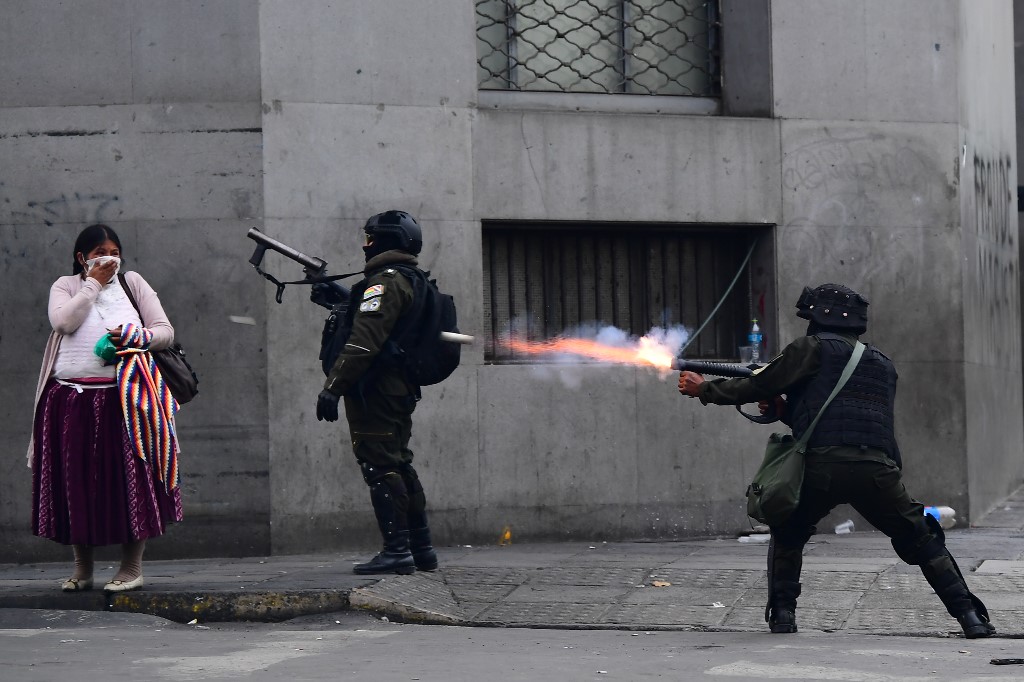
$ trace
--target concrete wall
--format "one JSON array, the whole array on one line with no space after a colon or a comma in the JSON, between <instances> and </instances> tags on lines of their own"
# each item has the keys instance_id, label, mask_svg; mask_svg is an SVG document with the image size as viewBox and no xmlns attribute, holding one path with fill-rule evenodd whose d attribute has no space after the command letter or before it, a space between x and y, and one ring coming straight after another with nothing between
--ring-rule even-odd
<instances>
[{"instance_id":1,"label":"concrete wall","mask_svg":"<svg viewBox=\"0 0 1024 682\"><path fill-rule=\"evenodd\" d=\"M896 3L773 1L775 112L782 120L784 223L778 234L780 301L793 300L804 282L837 279L863 291L872 302L869 338L893 357L901 376L897 424L910 491L922 500L941 502L976 517L1021 482L1019 307L1017 293L1016 221L1004 210L991 220L1000 236L976 244L970 149L965 167L962 151L965 126L985 149L977 153L1013 164L1012 55L1010 4L919 0ZM997 264L980 275L978 261ZM790 318L790 333L797 333L800 321Z\"/></svg>"},{"instance_id":2,"label":"concrete wall","mask_svg":"<svg viewBox=\"0 0 1024 682\"><path fill-rule=\"evenodd\" d=\"M127 255L159 291L200 372L203 394L180 413L187 522L153 545L153 553L300 552L377 543L368 495L351 455L346 426L316 422L313 404L323 378L316 359L324 314L300 287L289 287L280 306L247 264L249 224L326 261L334 274L361 267L361 225L370 214L395 206L414 212L426 229L422 262L456 298L463 330L483 330L481 220L660 221L763 226L770 234L758 255L775 271L769 341L784 342L803 331L791 308L802 286L836 279L859 289L872 301L870 339L893 357L901 374L898 426L912 494L976 516L1020 482L1022 430L1016 224L988 203L1016 163L1011 106L1009 3L956 0L775 0L755 3L758 16L727 11L725 104L682 99L477 92L472 0L421 3L321 0L225 0L217 2L78 2L70 19L57 18L43 2L8 2L0 11L0 218L4 290L26 293L0 301L0 329L9 330L14 315L35 310L28 335L0 334L0 363L11 380L0 391L5 449L0 482L0 539L20 558L58 555L60 549L28 536L29 476L21 458L30 426L30 395L48 325L43 314L49 283L66 270L73 237L88 220L107 219L124 235ZM468 347L454 377L426 390L416 413L412 440L439 544L493 542L507 524L519 539L676 537L745 528L743 492L761 457L768 429L749 424L728 408L705 408L677 396L674 377L629 368L485 366L480 347ZM271 252L264 265L282 278L299 278L299 266ZM744 59L755 59L763 78L740 78ZM228 315L253 317L256 326L232 324Z\"/></svg>"},{"instance_id":3,"label":"concrete wall","mask_svg":"<svg viewBox=\"0 0 1024 682\"><path fill-rule=\"evenodd\" d=\"M1024 470L1024 439L1016 415L1021 413L1020 269L1016 195L1017 158L1014 59L1013 13L1011 3L962 4L960 8L960 146L962 233L964 331L965 351L962 359L965 387L968 475L971 514L980 514L1012 489Z\"/></svg>"},{"instance_id":4,"label":"concrete wall","mask_svg":"<svg viewBox=\"0 0 1024 682\"><path fill-rule=\"evenodd\" d=\"M289 0L261 2L265 153L266 231L309 252L323 255L335 273L357 271L363 263L361 227L368 216L390 207L409 209L424 225L426 236L421 261L455 297L466 329L478 329L482 305L479 223L474 219L471 134L476 90L474 5L468 0L440 0L428 3L308 0L300 13ZM309 303L302 288L287 292L286 305L276 306L267 288L270 382L270 446L274 552L283 552L375 542L376 530L366 488L352 457L346 426L315 421L315 398L324 379L316 358L325 311ZM478 441L476 368L483 356L471 348L464 368L440 387L423 391L427 395L417 412L412 447L422 455L417 464L441 523L442 510L451 512L453 526L464 526L475 499Z\"/></svg>"},{"instance_id":5,"label":"concrete wall","mask_svg":"<svg viewBox=\"0 0 1024 682\"><path fill-rule=\"evenodd\" d=\"M246 267L245 228L261 218L263 200L258 3L253 0L166 3L155 0L85 0L56 7L51 3L21 0L5 3L0 11L0 249L0 374L0 441L4 455L0 462L0 561L68 556L68 550L30 535L31 476L24 457L31 427L33 394L49 326L46 311L50 283L71 271L73 242L81 228L94 221L108 222L122 238L127 268L139 271L157 291L201 378L201 395L179 413L186 522L149 547L148 555L249 553L269 551L269 498L266 383L265 290ZM232 324L228 315L256 318L257 325Z\"/></svg>"}]
</instances>

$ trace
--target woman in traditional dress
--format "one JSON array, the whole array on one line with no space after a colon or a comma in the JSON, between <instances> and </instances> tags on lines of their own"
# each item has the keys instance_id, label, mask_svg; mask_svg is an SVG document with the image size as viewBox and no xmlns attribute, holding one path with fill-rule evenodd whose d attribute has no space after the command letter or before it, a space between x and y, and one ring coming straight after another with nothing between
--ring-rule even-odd
<instances>
[{"instance_id":1,"label":"woman in traditional dress","mask_svg":"<svg viewBox=\"0 0 1024 682\"><path fill-rule=\"evenodd\" d=\"M146 540L163 534L169 524L183 519L177 468L178 450L174 419L177 405L164 384L150 352L168 347L175 335L154 289L135 271L119 275L122 250L120 240L109 226L97 224L84 228L73 248L73 275L58 278L50 290L48 314L52 329L44 354L36 395L33 435L28 455L33 472L33 534L74 547L74 572L61 584L64 591L90 590L93 585L93 548L121 544L122 550L120 568L103 589L109 592L129 591L143 586L142 557Z\"/></svg>"}]
</instances>

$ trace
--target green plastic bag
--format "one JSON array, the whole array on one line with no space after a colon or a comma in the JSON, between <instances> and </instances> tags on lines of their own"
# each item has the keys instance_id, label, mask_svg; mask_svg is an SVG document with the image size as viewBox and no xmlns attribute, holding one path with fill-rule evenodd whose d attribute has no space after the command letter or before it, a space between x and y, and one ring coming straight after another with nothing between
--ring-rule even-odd
<instances>
[{"instance_id":1,"label":"green plastic bag","mask_svg":"<svg viewBox=\"0 0 1024 682\"><path fill-rule=\"evenodd\" d=\"M771 526L781 525L789 518L798 506L804 473L804 455L807 440L797 441L789 434L773 433L769 439L763 461L746 492L747 500L747 514L758 521Z\"/></svg>"},{"instance_id":2,"label":"green plastic bag","mask_svg":"<svg viewBox=\"0 0 1024 682\"><path fill-rule=\"evenodd\" d=\"M116 353L118 349L111 340L109 335L103 335L96 343L94 347L94 353L106 362L107 365L116 363L117 358Z\"/></svg>"}]
</instances>

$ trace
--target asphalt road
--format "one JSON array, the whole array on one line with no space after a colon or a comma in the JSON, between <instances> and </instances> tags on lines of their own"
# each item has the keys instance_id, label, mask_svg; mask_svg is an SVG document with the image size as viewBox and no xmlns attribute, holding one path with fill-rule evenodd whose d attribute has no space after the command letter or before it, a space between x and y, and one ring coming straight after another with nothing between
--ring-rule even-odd
<instances>
[{"instance_id":1,"label":"asphalt road","mask_svg":"<svg viewBox=\"0 0 1024 682\"><path fill-rule=\"evenodd\" d=\"M576 680L837 680L859 682L946 680L1024 680L1024 665L992 665L991 659L1024 657L1024 643L1016 639L966 640L954 638L876 636L812 631L777 636L764 632L708 632L483 628L397 624L365 614L349 612L306 617L280 623L217 623L189 626L142 614L21 609L1 609L0 618L0 680L17 682L67 680L79 682L130 680L193 682L204 680L361 680L377 682L422 682Z\"/></svg>"}]
</instances>

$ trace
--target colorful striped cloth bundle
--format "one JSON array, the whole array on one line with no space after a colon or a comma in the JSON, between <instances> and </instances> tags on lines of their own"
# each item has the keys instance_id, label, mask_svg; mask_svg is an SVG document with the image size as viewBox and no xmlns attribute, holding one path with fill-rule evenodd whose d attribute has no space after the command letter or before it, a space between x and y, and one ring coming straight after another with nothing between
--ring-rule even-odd
<instances>
[{"instance_id":1,"label":"colorful striped cloth bundle","mask_svg":"<svg viewBox=\"0 0 1024 682\"><path fill-rule=\"evenodd\" d=\"M156 467L158 477L168 491L178 486L179 478L177 463L178 444L174 418L179 406L166 384L149 349L153 333L144 327L129 323L123 325L117 355L121 358L117 368L117 380L126 426L134 448L139 457Z\"/></svg>"}]
</instances>

